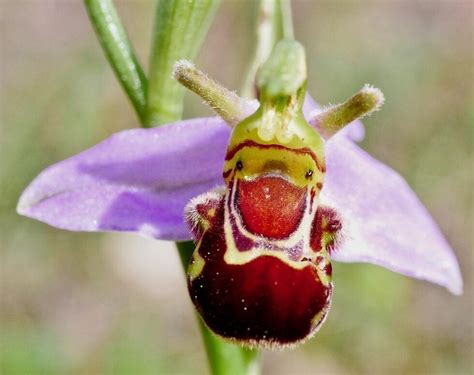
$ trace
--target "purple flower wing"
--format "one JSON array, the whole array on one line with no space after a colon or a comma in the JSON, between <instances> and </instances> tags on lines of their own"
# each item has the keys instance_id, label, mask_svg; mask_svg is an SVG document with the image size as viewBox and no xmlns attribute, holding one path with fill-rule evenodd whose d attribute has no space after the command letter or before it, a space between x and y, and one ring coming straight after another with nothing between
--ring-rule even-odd
<instances>
[{"instance_id":1,"label":"purple flower wing","mask_svg":"<svg viewBox=\"0 0 474 375\"><path fill-rule=\"evenodd\" d=\"M134 231L160 239L181 240L189 239L190 235L183 222L183 208L191 198L223 183L222 171L225 152L231 129L218 117L183 121L152 129L133 129L117 133L99 144L79 154L47 168L31 183L21 196L18 206L18 212L59 228L77 231Z\"/></svg>"},{"instance_id":2,"label":"purple flower wing","mask_svg":"<svg viewBox=\"0 0 474 375\"><path fill-rule=\"evenodd\" d=\"M337 135L326 144L327 172L325 184L321 193L321 202L337 209L343 221L343 235L342 242L333 255L334 260L346 262L367 262L379 265L402 274L440 284L455 294L462 293L462 280L456 257L435 223L426 209L402 177L387 166L373 158L345 137Z\"/></svg>"}]
</instances>

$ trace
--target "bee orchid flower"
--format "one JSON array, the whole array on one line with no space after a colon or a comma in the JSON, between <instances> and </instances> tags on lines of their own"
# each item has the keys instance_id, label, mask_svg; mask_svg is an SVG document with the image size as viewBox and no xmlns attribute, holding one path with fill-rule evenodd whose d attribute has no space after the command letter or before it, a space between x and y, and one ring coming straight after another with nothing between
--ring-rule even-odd
<instances>
[{"instance_id":1,"label":"bee orchid flower","mask_svg":"<svg viewBox=\"0 0 474 375\"><path fill-rule=\"evenodd\" d=\"M408 276L439 284L455 294L462 293L462 280L455 255L428 212L413 191L399 174L361 149L357 144L364 136L364 126L356 119L380 107L384 99L379 91L367 86L343 104L320 110L308 95L303 103L306 78L305 66L298 48L282 45L259 73L260 104L241 99L208 78L187 62L178 62L175 73L176 79L205 99L220 116L185 120L149 129L133 129L120 132L89 149L45 169L25 190L18 203L18 213L62 229L93 232L116 231L134 232L158 239L181 241L193 238L198 246L191 262L188 278L191 297L207 325L220 336L252 345L277 346L299 342L314 333L326 316L332 293L330 261L369 262ZM291 74L280 70L285 65ZM229 292L230 282L237 285Z\"/></svg>"}]
</instances>

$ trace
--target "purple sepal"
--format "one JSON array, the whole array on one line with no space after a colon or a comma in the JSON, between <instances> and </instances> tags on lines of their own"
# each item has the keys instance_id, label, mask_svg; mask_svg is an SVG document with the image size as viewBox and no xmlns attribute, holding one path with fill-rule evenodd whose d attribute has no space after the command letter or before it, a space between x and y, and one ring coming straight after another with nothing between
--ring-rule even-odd
<instances>
[{"instance_id":1,"label":"purple sepal","mask_svg":"<svg viewBox=\"0 0 474 375\"><path fill-rule=\"evenodd\" d=\"M52 166L43 171L22 194L17 209L19 213L47 223L58 228L77 231L133 231L157 238L173 240L185 240L191 237L183 223L183 208L191 198L223 183L222 172L225 151L230 133L228 126L218 117L182 121L152 129L133 129L118 133L97 145L79 154Z\"/></svg>"},{"instance_id":2,"label":"purple sepal","mask_svg":"<svg viewBox=\"0 0 474 375\"><path fill-rule=\"evenodd\" d=\"M408 276L426 280L444 286L456 295L462 293L462 280L458 264L454 253L430 215L403 178L387 166L373 158L345 137L335 137L326 143L327 171L325 184L321 193L321 202L336 209L343 219L343 240L340 247L335 251L333 258L338 261L349 262L367 262L379 265Z\"/></svg>"}]
</instances>

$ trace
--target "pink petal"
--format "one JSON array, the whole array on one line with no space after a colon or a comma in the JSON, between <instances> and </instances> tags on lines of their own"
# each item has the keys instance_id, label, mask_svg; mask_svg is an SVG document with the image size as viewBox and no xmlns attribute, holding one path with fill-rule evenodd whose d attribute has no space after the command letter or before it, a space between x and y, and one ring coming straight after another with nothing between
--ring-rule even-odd
<instances>
[{"instance_id":1,"label":"pink petal","mask_svg":"<svg viewBox=\"0 0 474 375\"><path fill-rule=\"evenodd\" d=\"M379 265L402 274L436 283L445 287L455 294L462 293L462 280L458 264L453 251L426 209L402 177L385 165L373 158L345 137L335 137L327 143L326 153L327 157L327 173L325 185L321 193L321 202L335 208L343 218L344 240L333 256L335 260L346 262L367 262Z\"/></svg>"},{"instance_id":2,"label":"pink petal","mask_svg":"<svg viewBox=\"0 0 474 375\"><path fill-rule=\"evenodd\" d=\"M77 231L136 231L156 238L178 240L190 239L189 234L183 222L183 208L191 198L223 183L222 174L223 162L230 130L219 117L183 121L152 129L134 129L117 133L99 144L75 156L49 167L38 176L23 193L18 204L18 212L59 228Z\"/></svg>"}]
</instances>

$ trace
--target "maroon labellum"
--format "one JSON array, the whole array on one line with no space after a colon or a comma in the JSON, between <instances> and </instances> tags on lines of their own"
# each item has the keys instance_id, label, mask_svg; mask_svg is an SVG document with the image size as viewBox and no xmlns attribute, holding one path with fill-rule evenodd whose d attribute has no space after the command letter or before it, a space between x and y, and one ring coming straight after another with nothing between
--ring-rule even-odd
<instances>
[{"instance_id":1,"label":"maroon labellum","mask_svg":"<svg viewBox=\"0 0 474 375\"><path fill-rule=\"evenodd\" d=\"M226 189L216 190L193 199L186 209L186 217L197 244L188 272L188 284L191 297L206 325L220 337L246 345L279 348L299 343L314 334L323 322L329 309L332 293L332 273L329 250L333 248L341 224L334 210L318 205L317 198L323 179L324 162L320 147L309 148L306 143L295 141L290 147L275 142L271 143L256 139L239 141L239 124L229 144L224 171ZM319 139L314 136L313 145L319 146Z\"/></svg>"}]
</instances>

